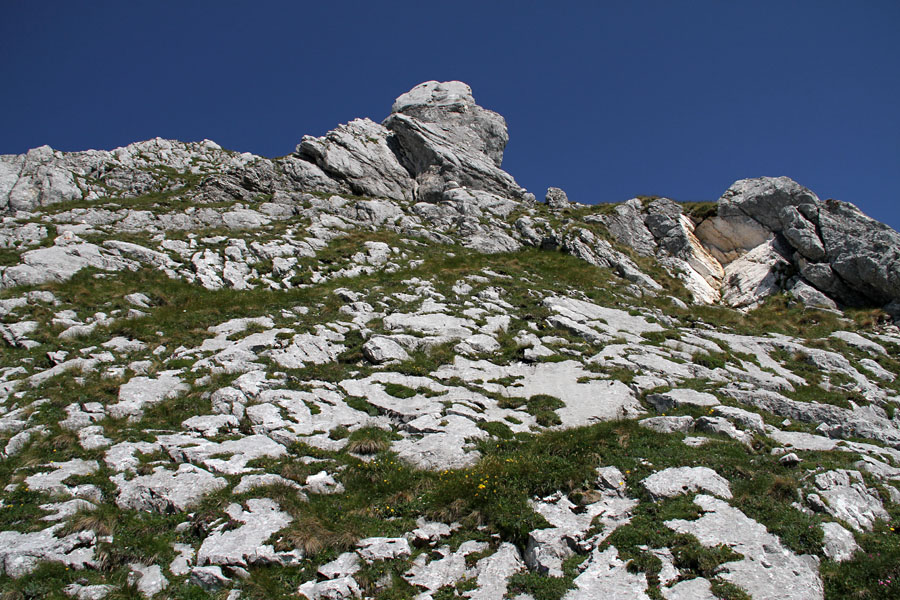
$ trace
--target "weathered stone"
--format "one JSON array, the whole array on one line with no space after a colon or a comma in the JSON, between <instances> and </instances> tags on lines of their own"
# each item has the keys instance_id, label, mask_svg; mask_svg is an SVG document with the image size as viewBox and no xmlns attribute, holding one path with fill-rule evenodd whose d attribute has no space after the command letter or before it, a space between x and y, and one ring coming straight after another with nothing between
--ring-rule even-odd
<instances>
[{"instance_id":1,"label":"weathered stone","mask_svg":"<svg viewBox=\"0 0 900 600\"><path fill-rule=\"evenodd\" d=\"M430 592L437 592L440 588L453 585L465 576L467 569L465 554L461 547L456 553L447 551L445 556L436 560L417 562L404 576L407 582L414 586L421 588ZM445 551L450 549L444 546ZM470 542L465 542L464 546Z\"/></svg>"},{"instance_id":2,"label":"weathered stone","mask_svg":"<svg viewBox=\"0 0 900 600\"><path fill-rule=\"evenodd\" d=\"M331 177L345 184L352 193L361 195L383 197L399 200L412 200L414 183L408 172L399 162L391 147L390 132L382 126L367 119L356 119L345 125L341 125L320 138L305 136L297 148L299 156L316 164Z\"/></svg>"},{"instance_id":3,"label":"weathered stone","mask_svg":"<svg viewBox=\"0 0 900 600\"><path fill-rule=\"evenodd\" d=\"M311 581L303 584L298 588L298 593L309 600L344 600L350 598L357 598L361 596L361 591L356 581L351 577L348 576L320 582Z\"/></svg>"},{"instance_id":4,"label":"weathered stone","mask_svg":"<svg viewBox=\"0 0 900 600\"><path fill-rule=\"evenodd\" d=\"M333 579L352 576L362 568L358 555L354 552L346 552L338 556L335 560L320 566L317 572L324 577L328 579Z\"/></svg>"},{"instance_id":5,"label":"weathered stone","mask_svg":"<svg viewBox=\"0 0 900 600\"><path fill-rule=\"evenodd\" d=\"M177 377L178 371L162 371L155 378L145 377L134 377L120 387L118 397L118 402L108 407L109 415L115 418L127 418L132 422L136 422L142 417L144 409L175 397L188 390L188 386Z\"/></svg>"},{"instance_id":6,"label":"weathered stone","mask_svg":"<svg viewBox=\"0 0 900 600\"><path fill-rule=\"evenodd\" d=\"M854 538L852 533L837 523L831 522L826 522L821 524L823 535L823 551L826 557L837 562L842 562L851 559L853 555L859 547Z\"/></svg>"},{"instance_id":7,"label":"weathered stone","mask_svg":"<svg viewBox=\"0 0 900 600\"><path fill-rule=\"evenodd\" d=\"M562 189L554 187L549 187L545 197L546 204L552 209L562 209L570 206L570 202L566 194Z\"/></svg>"},{"instance_id":8,"label":"weathered stone","mask_svg":"<svg viewBox=\"0 0 900 600\"><path fill-rule=\"evenodd\" d=\"M263 435L253 435L234 440L229 440L219 443L211 442L201 438L179 435L159 436L159 441L173 459L179 462L199 462L211 470L228 475L239 474L247 471L247 463L253 459L265 457L276 458L288 453L284 446Z\"/></svg>"},{"instance_id":9,"label":"weathered stone","mask_svg":"<svg viewBox=\"0 0 900 600\"><path fill-rule=\"evenodd\" d=\"M152 474L139 476L127 480L124 474L115 475L112 480L120 491L115 503L120 507L144 511L151 511L164 514L183 511L197 503L206 495L227 486L227 481L191 464L181 464L176 471L171 471L162 466L157 466Z\"/></svg>"},{"instance_id":10,"label":"weathered stone","mask_svg":"<svg viewBox=\"0 0 900 600\"><path fill-rule=\"evenodd\" d=\"M88 487L92 488L95 486L79 485L66 485L66 480L71 477L89 475L95 473L99 468L99 464L95 461L88 461L80 459L74 459L64 462L52 462L48 465L54 469L48 472L40 472L25 478L26 485L31 489L57 495L75 496L84 493Z\"/></svg>"},{"instance_id":11,"label":"weathered stone","mask_svg":"<svg viewBox=\"0 0 900 600\"><path fill-rule=\"evenodd\" d=\"M881 344L853 332L847 331L838 331L831 333L829 337L838 339L852 346L870 353L885 356L889 355L887 351Z\"/></svg>"},{"instance_id":12,"label":"weathered stone","mask_svg":"<svg viewBox=\"0 0 900 600\"><path fill-rule=\"evenodd\" d=\"M750 309L754 308L767 298L781 290L785 279L784 275L789 269L790 262L783 254L787 251L774 239L762 244L727 265L724 272L724 285L722 289L722 300L732 307Z\"/></svg>"},{"instance_id":13,"label":"weathered stone","mask_svg":"<svg viewBox=\"0 0 900 600\"><path fill-rule=\"evenodd\" d=\"M697 578L681 581L677 583L670 588L662 588L661 593L666 600L715 600L717 597L712 594L710 582L706 579L698 576Z\"/></svg>"},{"instance_id":14,"label":"weathered stone","mask_svg":"<svg viewBox=\"0 0 900 600\"><path fill-rule=\"evenodd\" d=\"M383 364L392 361L404 361L409 359L409 356L402 346L390 338L381 336L377 336L370 339L363 345L362 349L363 353L368 360L374 364Z\"/></svg>"},{"instance_id":15,"label":"weathered stone","mask_svg":"<svg viewBox=\"0 0 900 600\"><path fill-rule=\"evenodd\" d=\"M673 433L678 432L683 433L687 433L693 429L694 423L693 417L687 416L676 416L672 417L664 416L659 417L653 417L640 420L639 425L648 429L662 433Z\"/></svg>"},{"instance_id":16,"label":"weathered stone","mask_svg":"<svg viewBox=\"0 0 900 600\"><path fill-rule=\"evenodd\" d=\"M525 566L516 547L508 542L503 542L495 553L478 561L475 566L477 588L463 593L465 596L473 600L504 600L508 589L508 581L511 576L523 570Z\"/></svg>"},{"instance_id":17,"label":"weathered stone","mask_svg":"<svg viewBox=\"0 0 900 600\"><path fill-rule=\"evenodd\" d=\"M196 566L191 569L189 578L190 582L208 591L214 591L229 584L231 580L223 574L221 567L217 566Z\"/></svg>"},{"instance_id":18,"label":"weathered stone","mask_svg":"<svg viewBox=\"0 0 900 600\"><path fill-rule=\"evenodd\" d=\"M137 270L137 263L112 254L93 244L81 242L32 250L21 254L21 264L7 268L0 279L0 288L28 285L36 285L53 281L66 281L83 268L92 267L108 271Z\"/></svg>"},{"instance_id":19,"label":"weathered stone","mask_svg":"<svg viewBox=\"0 0 900 600\"><path fill-rule=\"evenodd\" d=\"M632 260L622 253L616 250L605 240L599 238L590 231L584 228L577 228L563 238L561 244L561 249L566 252L597 267L613 269L620 276L649 290L661 290L662 286L643 272Z\"/></svg>"},{"instance_id":20,"label":"weathered stone","mask_svg":"<svg viewBox=\"0 0 900 600\"><path fill-rule=\"evenodd\" d=\"M232 490L234 494L240 494L248 492L259 487L274 486L283 486L297 489L300 497L305 498L305 494L298 491L302 488L297 482L272 473L266 473L264 474L252 474L243 476L238 484Z\"/></svg>"},{"instance_id":21,"label":"weathered stone","mask_svg":"<svg viewBox=\"0 0 900 600\"><path fill-rule=\"evenodd\" d=\"M194 549L191 545L178 543L173 543L173 550L179 554L169 565L169 570L171 574L177 577L188 575L191 571L191 565L193 561L195 553Z\"/></svg>"},{"instance_id":22,"label":"weathered stone","mask_svg":"<svg viewBox=\"0 0 900 600\"><path fill-rule=\"evenodd\" d=\"M421 84L397 98L392 108L392 113L382 124L393 132L400 161L419 183L422 188L418 198L431 202L437 201L441 193L427 192L449 187L453 184L515 198L521 197L524 192L511 176L500 169L504 149L508 140L505 121L500 115L476 105L470 89L465 83L429 81ZM442 183L432 183L433 178Z\"/></svg>"},{"instance_id":23,"label":"weathered stone","mask_svg":"<svg viewBox=\"0 0 900 600\"><path fill-rule=\"evenodd\" d=\"M741 180L734 183L719 200L718 217L710 220L703 237L711 244L732 238L737 227L754 231L753 243L743 243L743 252L760 246L766 236L779 235L803 258L800 265L803 277L818 289L845 304L875 303L883 304L900 297L900 233L865 216L853 204L832 200L822 203L812 192L786 177ZM720 248L720 252L735 260L734 247Z\"/></svg>"},{"instance_id":24,"label":"weathered stone","mask_svg":"<svg viewBox=\"0 0 900 600\"><path fill-rule=\"evenodd\" d=\"M135 584L139 593L146 598L151 598L168 587L168 580L164 577L160 568L157 564L148 566L138 563L134 563L130 565L131 572L128 577L128 582Z\"/></svg>"},{"instance_id":25,"label":"weathered stone","mask_svg":"<svg viewBox=\"0 0 900 600\"><path fill-rule=\"evenodd\" d=\"M224 511L233 520L243 524L236 529L225 531L215 531L204 540L198 552L197 565L234 565L245 567L251 564L267 564L280 562L272 547L264 544L271 535L288 525L292 519L288 514L280 511L277 503L269 499L251 499L246 502L247 510L236 504L229 505Z\"/></svg>"},{"instance_id":26,"label":"weathered stone","mask_svg":"<svg viewBox=\"0 0 900 600\"><path fill-rule=\"evenodd\" d=\"M681 467L679 468L668 468L654 473L641 482L651 495L657 498L670 498L678 495L694 493L702 490L729 500L732 496L729 482L711 469L706 467Z\"/></svg>"},{"instance_id":27,"label":"weathered stone","mask_svg":"<svg viewBox=\"0 0 900 600\"><path fill-rule=\"evenodd\" d=\"M762 417L758 414L735 407L723 405L719 405L712 408L712 414L726 418L746 430L762 433L765 429L765 423Z\"/></svg>"},{"instance_id":28,"label":"weathered stone","mask_svg":"<svg viewBox=\"0 0 900 600\"><path fill-rule=\"evenodd\" d=\"M666 392L648 395L647 400L658 412L664 412L684 405L704 407L711 407L719 404L719 400L712 394L685 388L683 389L674 389Z\"/></svg>"},{"instance_id":29,"label":"weathered stone","mask_svg":"<svg viewBox=\"0 0 900 600\"><path fill-rule=\"evenodd\" d=\"M411 552L408 541L404 538L373 537L360 540L357 543L358 553L361 558L368 563L378 560L389 560L399 558L405 558L409 556Z\"/></svg>"},{"instance_id":30,"label":"weathered stone","mask_svg":"<svg viewBox=\"0 0 900 600\"><path fill-rule=\"evenodd\" d=\"M646 576L642 573L633 573L628 570L626 562L619 558L617 549L612 545L604 550L595 549L588 558L586 567L573 581L574 589L569 591L563 596L563 600L595 600L601 598L612 598L634 600L650 600L645 591L647 587Z\"/></svg>"},{"instance_id":31,"label":"weathered stone","mask_svg":"<svg viewBox=\"0 0 900 600\"><path fill-rule=\"evenodd\" d=\"M77 600L101 600L115 589L113 585L106 584L92 585L83 585L76 583L72 583L63 588L65 594Z\"/></svg>"},{"instance_id":32,"label":"weathered stone","mask_svg":"<svg viewBox=\"0 0 900 600\"><path fill-rule=\"evenodd\" d=\"M858 471L841 469L830 471L816 475L814 479L815 493L808 495L807 500L815 510L821 510L845 522L857 531L870 531L877 520L885 520L890 518L883 506L877 492L866 487L861 475Z\"/></svg>"},{"instance_id":33,"label":"weathered stone","mask_svg":"<svg viewBox=\"0 0 900 600\"><path fill-rule=\"evenodd\" d=\"M318 494L336 494L343 493L344 489L343 485L335 480L334 477L325 471L321 471L318 473L307 477L304 488L311 493Z\"/></svg>"},{"instance_id":34,"label":"weathered stone","mask_svg":"<svg viewBox=\"0 0 900 600\"><path fill-rule=\"evenodd\" d=\"M617 241L630 247L643 256L652 256L656 253L657 245L656 240L645 224L641 200L633 198L615 207L612 214L603 216L603 221L610 233Z\"/></svg>"},{"instance_id":35,"label":"weathered stone","mask_svg":"<svg viewBox=\"0 0 900 600\"><path fill-rule=\"evenodd\" d=\"M744 557L740 560L725 563L719 567L718 576L722 579L738 586L756 600L807 600L824 598L823 584L818 572L819 562L817 557L810 555L799 556L783 546L777 537L769 533L763 525L751 519L725 502L707 495L698 495L694 501L705 513L695 521L678 520L666 521L666 525L677 532L693 535L706 547L713 547L724 544Z\"/></svg>"},{"instance_id":36,"label":"weathered stone","mask_svg":"<svg viewBox=\"0 0 900 600\"><path fill-rule=\"evenodd\" d=\"M695 430L703 432L724 435L747 445L752 444L752 435L744 431L738 430L728 419L721 417L715 417L705 416L695 420Z\"/></svg>"},{"instance_id":37,"label":"weathered stone","mask_svg":"<svg viewBox=\"0 0 900 600\"><path fill-rule=\"evenodd\" d=\"M779 458L779 463L786 466L791 467L798 465L802 460L796 453L790 452L792 453L785 454Z\"/></svg>"},{"instance_id":38,"label":"weathered stone","mask_svg":"<svg viewBox=\"0 0 900 600\"><path fill-rule=\"evenodd\" d=\"M58 524L49 528L31 533L21 533L14 531L0 531L0 573L15 578L21 577L31 572L42 562L57 562L76 569L82 569L93 560L96 535L90 530L71 534L58 538L55 533L64 525Z\"/></svg>"}]
</instances>

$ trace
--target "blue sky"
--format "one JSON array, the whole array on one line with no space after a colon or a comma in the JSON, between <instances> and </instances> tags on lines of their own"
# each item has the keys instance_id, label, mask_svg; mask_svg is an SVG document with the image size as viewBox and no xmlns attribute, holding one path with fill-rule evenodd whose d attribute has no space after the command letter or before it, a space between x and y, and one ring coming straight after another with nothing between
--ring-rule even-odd
<instances>
[{"instance_id":1,"label":"blue sky","mask_svg":"<svg viewBox=\"0 0 900 600\"><path fill-rule=\"evenodd\" d=\"M786 174L825 198L853 201L871 216L900 228L900 1L831 1L539 2L391 2L157 1L33 2L6 0L0 25L0 153L20 153L44 143L63 150L113 147L157 136L185 140L212 139L228 148L276 157L291 152L303 134L321 135L339 123L366 116L378 121L386 117L395 97L422 81L459 79L472 85L477 102L506 116L511 133L503 167L540 198L549 185L565 188L571 199L587 203L621 201L638 194L664 195L679 200L714 200L737 178Z\"/></svg>"}]
</instances>

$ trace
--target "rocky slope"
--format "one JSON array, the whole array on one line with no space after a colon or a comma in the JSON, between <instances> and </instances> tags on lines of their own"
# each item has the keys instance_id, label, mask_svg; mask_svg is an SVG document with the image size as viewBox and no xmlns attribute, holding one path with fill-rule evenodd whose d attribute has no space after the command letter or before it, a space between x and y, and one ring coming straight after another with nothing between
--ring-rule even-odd
<instances>
[{"instance_id":1,"label":"rocky slope","mask_svg":"<svg viewBox=\"0 0 900 600\"><path fill-rule=\"evenodd\" d=\"M508 135L502 116L478 106L466 84L427 82L400 96L383 124L357 119L319 138L305 136L292 155L274 159L227 151L214 144L152 140L109 151L61 153L44 146L21 156L0 156L0 488L0 587L8 597L339 598L892 598L900 592L900 541L894 531L900 512L900 330L891 321L900 314L900 234L866 217L853 204L826 200L785 177L739 180L715 203L685 205L663 198L636 198L618 205L581 206L553 187L540 203L500 167Z\"/></svg>"}]
</instances>

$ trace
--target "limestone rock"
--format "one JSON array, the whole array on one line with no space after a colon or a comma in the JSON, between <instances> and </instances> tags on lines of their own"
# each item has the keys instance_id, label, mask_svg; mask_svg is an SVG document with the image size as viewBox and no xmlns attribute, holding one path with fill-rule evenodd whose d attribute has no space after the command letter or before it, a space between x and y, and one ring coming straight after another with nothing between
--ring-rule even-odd
<instances>
[{"instance_id":1,"label":"limestone rock","mask_svg":"<svg viewBox=\"0 0 900 600\"><path fill-rule=\"evenodd\" d=\"M298 588L298 593L309 600L343 600L351 598L359 598L361 595L361 591L356 581L352 577L348 576L328 580L321 582L310 581L303 584Z\"/></svg>"},{"instance_id":2,"label":"limestone rock","mask_svg":"<svg viewBox=\"0 0 900 600\"><path fill-rule=\"evenodd\" d=\"M192 568L190 574L190 582L208 591L214 591L230 583L230 579L225 576L220 566L198 566Z\"/></svg>"},{"instance_id":3,"label":"limestone rock","mask_svg":"<svg viewBox=\"0 0 900 600\"><path fill-rule=\"evenodd\" d=\"M696 578L690 579L678 582L670 588L663 588L661 592L665 600L715 600L717 597L712 594L710 582L701 576Z\"/></svg>"},{"instance_id":4,"label":"limestone rock","mask_svg":"<svg viewBox=\"0 0 900 600\"><path fill-rule=\"evenodd\" d=\"M21 533L14 531L0 531L0 573L15 578L21 577L33 571L41 561L57 562L76 569L83 569L94 557L94 544L97 538L92 531L83 531L59 537L55 534L63 525L59 523L49 528L31 533Z\"/></svg>"},{"instance_id":5,"label":"limestone rock","mask_svg":"<svg viewBox=\"0 0 900 600\"><path fill-rule=\"evenodd\" d=\"M143 377L134 377L119 388L118 402L109 406L108 411L113 418L127 418L133 422L140 419L146 407L155 405L172 398L189 389L177 376L178 371L162 371L155 378Z\"/></svg>"},{"instance_id":6,"label":"limestone rock","mask_svg":"<svg viewBox=\"0 0 900 600\"><path fill-rule=\"evenodd\" d=\"M547 191L545 199L546 204L552 209L563 209L569 207L570 203L566 194L562 189L554 187L550 187Z\"/></svg>"},{"instance_id":7,"label":"limestone rock","mask_svg":"<svg viewBox=\"0 0 900 600\"><path fill-rule=\"evenodd\" d=\"M826 512L843 521L858 531L870 531L877 520L885 520L890 518L883 506L877 492L866 487L861 475L858 471L840 469L819 474L814 477L815 493L807 495L807 500L815 509Z\"/></svg>"},{"instance_id":8,"label":"limestone rock","mask_svg":"<svg viewBox=\"0 0 900 600\"><path fill-rule=\"evenodd\" d=\"M158 565L143 565L139 563L134 563L130 565L131 572L128 577L129 583L135 583L139 593L146 598L151 598L168 587L168 580L164 577L160 568Z\"/></svg>"},{"instance_id":9,"label":"limestone rock","mask_svg":"<svg viewBox=\"0 0 900 600\"><path fill-rule=\"evenodd\" d=\"M368 360L374 364L383 364L392 361L404 361L409 359L409 356L403 347L389 337L377 336L370 339L363 345L362 349L363 353Z\"/></svg>"},{"instance_id":10,"label":"limestone rock","mask_svg":"<svg viewBox=\"0 0 900 600\"><path fill-rule=\"evenodd\" d=\"M712 394L698 391L686 388L677 388L665 392L647 395L647 400L657 411L664 412L682 406L686 406L711 407L719 404L718 399Z\"/></svg>"},{"instance_id":11,"label":"limestone rock","mask_svg":"<svg viewBox=\"0 0 900 600\"><path fill-rule=\"evenodd\" d=\"M414 183L408 172L399 162L391 147L390 132L382 126L367 119L356 119L345 125L341 125L320 138L305 136L297 148L299 156L316 164L331 177L346 184L352 193L360 195L383 197L399 200L412 200Z\"/></svg>"},{"instance_id":12,"label":"limestone rock","mask_svg":"<svg viewBox=\"0 0 900 600\"><path fill-rule=\"evenodd\" d=\"M48 464L54 470L46 472L40 472L25 478L26 485L31 489L45 492L51 494L74 496L84 493L95 486L83 485L67 485L66 482L70 477L77 476L91 475L99 469L97 461L90 461L79 459L72 459L64 462L52 462Z\"/></svg>"},{"instance_id":13,"label":"limestone rock","mask_svg":"<svg viewBox=\"0 0 900 600\"><path fill-rule=\"evenodd\" d=\"M390 115L382 124L393 133L400 162L415 177L421 188L419 198L432 203L442 196L442 190L452 185L492 192L508 198L522 198L524 191L511 176L500 169L504 149L508 140L505 120L500 115L476 105L469 86L460 82L444 82L429 81L421 84L397 98Z\"/></svg>"},{"instance_id":14,"label":"limestone rock","mask_svg":"<svg viewBox=\"0 0 900 600\"><path fill-rule=\"evenodd\" d=\"M697 492L702 490L729 500L732 496L729 482L714 471L706 467L682 467L678 468L668 468L654 473L641 482L654 498L670 498L682 494Z\"/></svg>"},{"instance_id":15,"label":"limestone rock","mask_svg":"<svg viewBox=\"0 0 900 600\"><path fill-rule=\"evenodd\" d=\"M775 600L807 600L824 598L823 583L818 573L819 561L814 555L799 556L783 546L777 537L769 533L763 525L749 518L739 510L731 507L724 501L705 495L698 495L694 501L705 513L695 521L677 520L667 521L666 525L677 532L694 535L703 546L710 547L724 544L744 557L740 560L725 563L718 569L719 577L740 587L754 599Z\"/></svg>"},{"instance_id":16,"label":"limestone rock","mask_svg":"<svg viewBox=\"0 0 900 600\"><path fill-rule=\"evenodd\" d=\"M661 416L643 419L638 422L641 426L651 430L666 434L678 432L687 433L693 429L694 423L693 417L687 416Z\"/></svg>"},{"instance_id":17,"label":"limestone rock","mask_svg":"<svg viewBox=\"0 0 900 600\"><path fill-rule=\"evenodd\" d=\"M320 566L317 572L328 579L333 579L352 576L362 568L358 555L354 552L346 552L338 556L335 560Z\"/></svg>"},{"instance_id":18,"label":"limestone rock","mask_svg":"<svg viewBox=\"0 0 900 600\"><path fill-rule=\"evenodd\" d=\"M503 542L495 553L478 561L475 566L477 588L463 594L472 600L502 600L506 597L508 581L511 576L523 570L525 566L516 547L508 542Z\"/></svg>"},{"instance_id":19,"label":"limestone rock","mask_svg":"<svg viewBox=\"0 0 900 600\"><path fill-rule=\"evenodd\" d=\"M273 563L277 564L281 562L271 545L264 545L270 536L290 523L292 518L286 513L280 511L277 503L269 499L251 499L246 502L246 510L238 504L230 504L225 511L228 517L243 524L236 529L227 531L216 531L204 540L198 552L197 561L198 566L211 565L234 565L242 567L258 563L262 564Z\"/></svg>"},{"instance_id":20,"label":"limestone rock","mask_svg":"<svg viewBox=\"0 0 900 600\"><path fill-rule=\"evenodd\" d=\"M83 585L76 583L72 583L63 588L64 593L68 596L80 600L101 600L114 590L114 586L106 584L94 585Z\"/></svg>"},{"instance_id":21,"label":"limestone rock","mask_svg":"<svg viewBox=\"0 0 900 600\"><path fill-rule=\"evenodd\" d=\"M831 522L826 522L821 525L823 532L823 551L825 556L837 562L842 562L850 559L859 547L854 538L852 533L837 523Z\"/></svg>"},{"instance_id":22,"label":"limestone rock","mask_svg":"<svg viewBox=\"0 0 900 600\"><path fill-rule=\"evenodd\" d=\"M29 250L21 255L21 264L9 267L2 274L0 281L0 288L40 284L53 281L64 281L69 279L82 269L88 267L93 267L107 271L136 270L138 265L132 261L110 253L93 244L82 242Z\"/></svg>"},{"instance_id":23,"label":"limestone rock","mask_svg":"<svg viewBox=\"0 0 900 600\"><path fill-rule=\"evenodd\" d=\"M361 558L368 563L378 560L388 560L398 558L405 558L409 556L411 552L408 541L404 538L373 537L360 540L357 543L358 553Z\"/></svg>"},{"instance_id":24,"label":"limestone rock","mask_svg":"<svg viewBox=\"0 0 900 600\"><path fill-rule=\"evenodd\" d=\"M595 549L589 557L585 569L573 580L574 588L563 595L563 600L592 600L600 598L618 598L632 600L650 600L645 591L647 587L646 576L642 573L633 573L628 570L625 562L619 558L617 549L612 545L604 550Z\"/></svg>"},{"instance_id":25,"label":"limestone rock","mask_svg":"<svg viewBox=\"0 0 900 600\"><path fill-rule=\"evenodd\" d=\"M725 284L722 291L722 300L734 308L754 308L767 298L781 290L784 279L784 273L788 270L790 262L784 255L785 249L774 239L762 244L727 265L724 272Z\"/></svg>"},{"instance_id":26,"label":"limestone rock","mask_svg":"<svg viewBox=\"0 0 900 600\"><path fill-rule=\"evenodd\" d=\"M120 507L144 511L152 511L164 514L183 511L195 504L207 494L226 487L227 481L191 464L180 464L176 472L171 471L162 466L157 466L152 474L127 479L122 473L111 478L120 491L115 503Z\"/></svg>"},{"instance_id":27,"label":"limestone rock","mask_svg":"<svg viewBox=\"0 0 900 600\"><path fill-rule=\"evenodd\" d=\"M611 215L605 215L602 221L606 226L610 233L617 241L630 247L643 256L652 256L656 253L657 245L655 238L646 225L641 200L633 198L615 207Z\"/></svg>"},{"instance_id":28,"label":"limestone rock","mask_svg":"<svg viewBox=\"0 0 900 600\"><path fill-rule=\"evenodd\" d=\"M739 180L732 185L719 200L718 216L705 228L705 240L712 245L734 237L734 231L739 228L756 233L742 236L743 248L718 246L718 251L732 260L774 235L780 236L799 256L798 265L804 278L821 291L840 302L851 305L868 303L885 304L900 297L900 233L867 217L851 204L834 200L822 202L812 192L786 177Z\"/></svg>"}]
</instances>

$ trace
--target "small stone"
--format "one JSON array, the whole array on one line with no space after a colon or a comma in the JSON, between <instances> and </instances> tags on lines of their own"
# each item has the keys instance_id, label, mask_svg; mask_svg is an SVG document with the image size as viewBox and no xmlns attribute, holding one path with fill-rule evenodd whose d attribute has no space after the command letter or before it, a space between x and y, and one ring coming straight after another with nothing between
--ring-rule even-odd
<instances>
[{"instance_id":1,"label":"small stone","mask_svg":"<svg viewBox=\"0 0 900 600\"><path fill-rule=\"evenodd\" d=\"M214 591L229 584L232 581L223 574L221 567L217 566L199 566L191 569L190 582L202 588L207 591Z\"/></svg>"},{"instance_id":2,"label":"small stone","mask_svg":"<svg viewBox=\"0 0 900 600\"><path fill-rule=\"evenodd\" d=\"M146 566L139 563L130 564L131 572L128 577L129 583L133 584L136 583L137 590L146 598L151 598L168 587L168 580L163 576L161 568L157 565Z\"/></svg>"},{"instance_id":3,"label":"small stone","mask_svg":"<svg viewBox=\"0 0 900 600\"><path fill-rule=\"evenodd\" d=\"M357 541L358 555L368 563L378 560L389 560L397 558L405 558L411 555L411 550L408 541L404 538L373 537Z\"/></svg>"},{"instance_id":4,"label":"small stone","mask_svg":"<svg viewBox=\"0 0 900 600\"><path fill-rule=\"evenodd\" d=\"M363 346L362 350L365 357L374 364L382 364L394 361L404 361L409 359L409 356L402 346L390 338L381 336L377 336L368 340Z\"/></svg>"},{"instance_id":5,"label":"small stone","mask_svg":"<svg viewBox=\"0 0 900 600\"><path fill-rule=\"evenodd\" d=\"M779 463L786 466L790 467L798 465L802 460L797 454L792 452L784 455L779 458Z\"/></svg>"},{"instance_id":6,"label":"small stone","mask_svg":"<svg viewBox=\"0 0 900 600\"><path fill-rule=\"evenodd\" d=\"M310 600L343 600L351 598L357 598L361 596L361 591L358 584L353 578L348 576L329 580L321 582L310 581L303 584L298 588L298 593Z\"/></svg>"},{"instance_id":7,"label":"small stone","mask_svg":"<svg viewBox=\"0 0 900 600\"><path fill-rule=\"evenodd\" d=\"M342 484L338 482L326 471L321 471L318 473L307 477L306 482L305 489L311 493L316 494L337 494L345 492Z\"/></svg>"},{"instance_id":8,"label":"small stone","mask_svg":"<svg viewBox=\"0 0 900 600\"><path fill-rule=\"evenodd\" d=\"M328 579L333 579L351 576L358 572L362 567L358 555L353 552L341 553L335 560L320 566L317 573Z\"/></svg>"},{"instance_id":9,"label":"small stone","mask_svg":"<svg viewBox=\"0 0 900 600\"><path fill-rule=\"evenodd\" d=\"M694 425L694 421L693 417L687 416L663 416L659 417L652 417L640 420L638 424L643 427L661 433L686 433L692 430Z\"/></svg>"},{"instance_id":10,"label":"small stone","mask_svg":"<svg viewBox=\"0 0 900 600\"><path fill-rule=\"evenodd\" d=\"M73 583L65 587L63 590L65 594L77 600L101 600L116 588L111 585L82 585L77 583Z\"/></svg>"}]
</instances>

